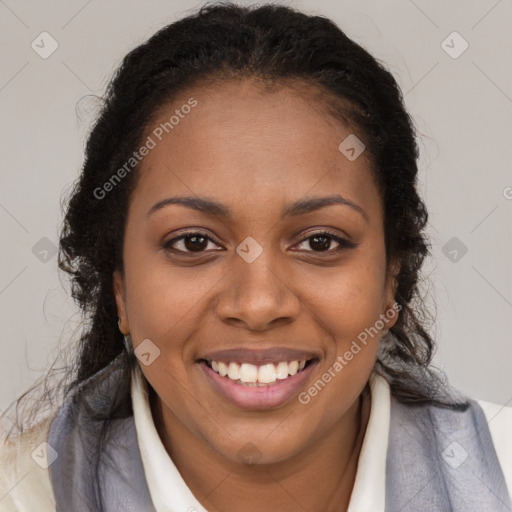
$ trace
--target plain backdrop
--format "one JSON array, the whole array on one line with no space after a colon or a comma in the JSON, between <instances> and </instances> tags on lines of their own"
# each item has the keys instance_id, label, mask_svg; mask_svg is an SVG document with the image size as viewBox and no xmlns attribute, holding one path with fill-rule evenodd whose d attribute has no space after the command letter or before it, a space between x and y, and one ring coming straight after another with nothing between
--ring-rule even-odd
<instances>
[{"instance_id":1,"label":"plain backdrop","mask_svg":"<svg viewBox=\"0 0 512 512\"><path fill-rule=\"evenodd\" d=\"M406 105L420 133L420 189L430 212L429 230L433 256L424 265L429 284L424 287L437 318L432 330L439 347L434 362L445 371L454 385L474 397L503 404L512 403L512 141L512 2L508 0L456 0L345 1L299 0L285 2L306 12L330 17L351 37L387 65L403 90ZM0 327L0 410L4 408L49 366L62 344L71 338L81 319L57 272L56 248L62 215L60 201L81 168L85 138L98 108L93 96L102 94L109 78L125 54L163 26L194 11L202 2L182 1L73 0L63 1L0 0L0 149ZM43 58L53 45L59 45L51 55Z\"/></svg>"}]
</instances>

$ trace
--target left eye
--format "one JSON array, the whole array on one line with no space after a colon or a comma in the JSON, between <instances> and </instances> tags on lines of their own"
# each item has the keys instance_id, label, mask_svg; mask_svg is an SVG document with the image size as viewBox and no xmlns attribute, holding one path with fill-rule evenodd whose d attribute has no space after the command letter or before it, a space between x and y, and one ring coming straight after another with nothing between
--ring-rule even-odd
<instances>
[{"instance_id":1,"label":"left eye","mask_svg":"<svg viewBox=\"0 0 512 512\"><path fill-rule=\"evenodd\" d=\"M340 237L335 235L328 232L322 232L320 233L316 233L307 237L300 242L299 245L309 243L309 247L315 252L335 252L339 251L345 247L351 247L350 243L346 240ZM333 241L337 243L339 247L333 250L329 250L330 246Z\"/></svg>"}]
</instances>

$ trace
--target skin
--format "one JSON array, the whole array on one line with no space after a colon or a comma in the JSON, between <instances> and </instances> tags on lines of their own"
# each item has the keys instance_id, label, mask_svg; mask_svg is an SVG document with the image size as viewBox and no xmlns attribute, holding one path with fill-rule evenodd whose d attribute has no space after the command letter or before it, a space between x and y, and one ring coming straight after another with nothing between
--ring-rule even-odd
<instances>
[{"instance_id":1,"label":"skin","mask_svg":"<svg viewBox=\"0 0 512 512\"><path fill-rule=\"evenodd\" d=\"M267 87L248 79L188 90L161 111L152 126L164 122L192 96L199 103L142 161L140 178L129 205L123 251L124 273L114 272L113 284L122 332L130 333L135 347L147 337L161 350L160 356L142 370L152 389L151 406L157 430L168 452L192 492L209 511L341 511L348 506L369 411L367 382L375 361L381 333L375 337L305 406L294 397L281 406L265 410L245 411L233 405L215 391L195 360L204 352L235 347L262 348L281 346L311 350L319 355L319 362L301 392L323 375L366 327L372 326L394 303L396 267L386 262L381 199L370 172L370 163L366 152L351 162L337 149L341 141L356 131L327 115L318 100L318 91L309 85ZM169 205L147 217L148 210L158 201L175 196L200 196L227 204L234 214L224 219L175 204ZM331 205L303 215L281 218L282 207L296 200L338 194L358 205L365 213L345 205ZM166 250L162 245L189 228L198 228L212 239L202 252L179 255L188 248L182 239ZM334 252L340 245L332 238L327 252L311 246L311 236L325 228L357 245ZM250 235L263 247L262 255L249 264L235 252L238 245ZM254 465L243 464L237 455L250 439L260 457ZM389 330L397 317L385 324Z\"/></svg>"}]
</instances>

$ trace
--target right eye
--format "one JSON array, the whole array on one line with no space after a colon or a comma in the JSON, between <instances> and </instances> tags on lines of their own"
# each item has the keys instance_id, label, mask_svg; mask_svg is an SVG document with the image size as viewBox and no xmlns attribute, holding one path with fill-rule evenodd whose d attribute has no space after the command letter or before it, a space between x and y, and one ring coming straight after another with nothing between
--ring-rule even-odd
<instances>
[{"instance_id":1,"label":"right eye","mask_svg":"<svg viewBox=\"0 0 512 512\"><path fill-rule=\"evenodd\" d=\"M188 232L165 242L163 248L174 252L189 253L201 253L206 251L210 243L214 245L218 245L206 234L201 232Z\"/></svg>"}]
</instances>

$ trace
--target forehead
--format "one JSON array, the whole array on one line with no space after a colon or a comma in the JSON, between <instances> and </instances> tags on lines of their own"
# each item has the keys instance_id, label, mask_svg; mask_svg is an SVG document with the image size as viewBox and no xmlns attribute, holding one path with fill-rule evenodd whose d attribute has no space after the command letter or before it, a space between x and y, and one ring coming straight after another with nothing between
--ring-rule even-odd
<instances>
[{"instance_id":1,"label":"forehead","mask_svg":"<svg viewBox=\"0 0 512 512\"><path fill-rule=\"evenodd\" d=\"M144 158L139 168L140 176L134 200L140 203L155 202L171 195L185 194L211 197L236 205L266 205L270 208L306 195L321 195L338 193L358 203L365 203L369 209L375 201L377 193L370 170L371 162L365 151L357 158L351 161L339 148L340 144L349 137L365 138L353 128L329 115L325 106L327 99L318 88L306 84L290 86L265 86L252 80L244 80L189 89L160 109L151 122L145 136L152 139L154 146ZM193 108L183 107L197 102Z\"/></svg>"}]
</instances>

